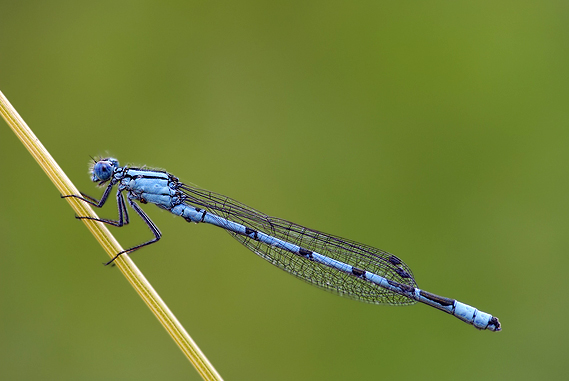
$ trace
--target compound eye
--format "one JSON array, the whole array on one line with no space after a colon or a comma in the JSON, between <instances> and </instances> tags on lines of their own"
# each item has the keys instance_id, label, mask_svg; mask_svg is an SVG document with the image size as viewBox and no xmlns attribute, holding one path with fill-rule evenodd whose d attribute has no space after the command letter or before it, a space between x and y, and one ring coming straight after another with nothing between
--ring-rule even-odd
<instances>
[{"instance_id":1,"label":"compound eye","mask_svg":"<svg viewBox=\"0 0 569 381\"><path fill-rule=\"evenodd\" d=\"M94 182L101 181L108 181L111 177L113 173L114 167L111 161L103 160L96 163L93 168L93 175L92 179Z\"/></svg>"}]
</instances>

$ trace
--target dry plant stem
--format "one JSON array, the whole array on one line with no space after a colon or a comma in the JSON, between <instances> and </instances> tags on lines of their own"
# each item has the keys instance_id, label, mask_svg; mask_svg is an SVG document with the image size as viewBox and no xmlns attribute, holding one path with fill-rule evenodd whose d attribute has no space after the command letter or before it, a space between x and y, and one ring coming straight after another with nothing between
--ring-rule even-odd
<instances>
[{"instance_id":1,"label":"dry plant stem","mask_svg":"<svg viewBox=\"0 0 569 381\"><path fill-rule=\"evenodd\" d=\"M132 261L128 255L122 255L114 262L142 298L193 365L204 380L223 380L217 372L176 318ZM79 192L34 134L5 97L0 91L0 112L8 124L41 167L52 181L62 195L79 194ZM84 219L82 220L111 258L123 249L103 223ZM77 215L98 218L91 207L87 204L75 198L66 198Z\"/></svg>"}]
</instances>

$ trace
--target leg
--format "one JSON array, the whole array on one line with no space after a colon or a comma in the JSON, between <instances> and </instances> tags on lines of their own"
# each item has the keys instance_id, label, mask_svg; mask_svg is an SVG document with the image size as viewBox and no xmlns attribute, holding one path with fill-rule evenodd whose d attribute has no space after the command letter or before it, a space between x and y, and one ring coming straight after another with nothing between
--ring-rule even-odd
<instances>
[{"instance_id":1,"label":"leg","mask_svg":"<svg viewBox=\"0 0 569 381\"><path fill-rule=\"evenodd\" d=\"M111 182L105 190L102 197L99 201L92 197L85 194L81 192L82 196L74 195L62 195L61 198L65 198L72 197L77 198L94 206L99 208L103 206L107 200L113 185Z\"/></svg>"},{"instance_id":2,"label":"leg","mask_svg":"<svg viewBox=\"0 0 569 381\"><path fill-rule=\"evenodd\" d=\"M117 192L118 220L118 221L107 219L100 219L91 217L83 216L76 216L77 219L87 219L101 222L109 224L114 226L121 227L129 223L129 217L124 198L121 191ZM82 199L82 198L75 196L76 197ZM102 197L101 201L104 199Z\"/></svg>"},{"instance_id":3,"label":"leg","mask_svg":"<svg viewBox=\"0 0 569 381\"><path fill-rule=\"evenodd\" d=\"M151 244L156 242L160 239L162 235L160 231L150 218L146 214L131 198L128 198L129 205L133 208L142 219L147 225L155 236L155 238L143 243L120 252L104 265L108 265L110 264L121 255L125 253L129 253L140 248Z\"/></svg>"}]
</instances>

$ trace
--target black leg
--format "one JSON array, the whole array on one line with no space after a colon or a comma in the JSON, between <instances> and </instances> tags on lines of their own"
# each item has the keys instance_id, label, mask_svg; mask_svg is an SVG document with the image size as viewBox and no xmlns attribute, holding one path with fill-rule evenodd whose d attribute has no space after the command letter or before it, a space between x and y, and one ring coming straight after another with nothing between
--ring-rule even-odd
<instances>
[{"instance_id":1,"label":"black leg","mask_svg":"<svg viewBox=\"0 0 569 381\"><path fill-rule=\"evenodd\" d=\"M156 242L160 239L162 235L160 231L154 223L146 214L132 199L128 198L128 203L137 213L147 225L155 236L155 238L143 243L120 252L118 254L105 264L106 265L113 263L113 261L121 255L125 253L129 253L140 248L151 244ZM124 198L123 203L124 205Z\"/></svg>"},{"instance_id":2,"label":"black leg","mask_svg":"<svg viewBox=\"0 0 569 381\"><path fill-rule=\"evenodd\" d=\"M113 186L112 182L105 190L100 200L96 200L96 199L81 192L81 196L75 195L62 195L61 198L65 198L72 197L77 198L94 206L99 208L103 206L107 200L111 190Z\"/></svg>"},{"instance_id":3,"label":"black leg","mask_svg":"<svg viewBox=\"0 0 569 381\"><path fill-rule=\"evenodd\" d=\"M143 243L120 252L104 265L108 265L114 262L114 260L124 253L128 253L158 241L162 235L160 231L150 218L146 214L131 198L128 198L128 203L144 221L153 233L155 238ZM87 219L106 223L114 226L121 227L129 223L129 216L128 212L122 191L118 191L117 194L118 216L118 221L106 219L100 219L84 216L76 216L77 219ZM113 185L111 183L104 192L100 200L98 200L81 192L82 196L74 195L69 195L61 196L62 198L71 197L75 197L96 207L101 207L104 205L108 198Z\"/></svg>"},{"instance_id":4,"label":"black leg","mask_svg":"<svg viewBox=\"0 0 569 381\"><path fill-rule=\"evenodd\" d=\"M118 216L118 221L107 219L100 219L91 217L83 216L76 216L77 219L85 219L102 222L114 226L121 227L129 223L129 217L124 198L122 191L118 191L117 194ZM108 195L106 190L104 196L105 200ZM101 200L104 204L103 198ZM76 197L82 199L82 198L75 196ZM91 205L98 206L93 204Z\"/></svg>"}]
</instances>

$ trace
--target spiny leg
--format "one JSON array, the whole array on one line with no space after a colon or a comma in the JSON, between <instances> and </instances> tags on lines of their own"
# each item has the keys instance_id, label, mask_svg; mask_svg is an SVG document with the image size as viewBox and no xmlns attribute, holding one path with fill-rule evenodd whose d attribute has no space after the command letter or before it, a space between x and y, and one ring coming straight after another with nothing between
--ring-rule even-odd
<instances>
[{"instance_id":1,"label":"spiny leg","mask_svg":"<svg viewBox=\"0 0 569 381\"><path fill-rule=\"evenodd\" d=\"M121 227L129 223L129 215L127 210L126 205L122 191L118 191L117 194L118 218L118 221L107 219L101 219L92 217L84 216L76 216L77 219L86 219L106 223L114 226Z\"/></svg>"},{"instance_id":2,"label":"spiny leg","mask_svg":"<svg viewBox=\"0 0 569 381\"><path fill-rule=\"evenodd\" d=\"M121 255L127 253L129 253L140 248L151 244L156 242L160 239L162 235L160 231L154 223L142 209L129 197L128 200L129 205L131 206L147 225L155 236L155 238L143 243L122 251L117 254L109 261L104 265L109 265Z\"/></svg>"},{"instance_id":3,"label":"spiny leg","mask_svg":"<svg viewBox=\"0 0 569 381\"><path fill-rule=\"evenodd\" d=\"M62 195L61 198L66 198L70 197L77 198L94 206L99 208L103 206L107 200L111 190L113 186L113 184L112 183L107 186L100 200L98 200L81 192L81 196L75 195Z\"/></svg>"},{"instance_id":4,"label":"spiny leg","mask_svg":"<svg viewBox=\"0 0 569 381\"><path fill-rule=\"evenodd\" d=\"M124 253L128 253L158 241L162 235L160 231L151 219L146 214L132 199L128 198L129 205L132 207L143 220L154 234L155 238L153 239L120 252L104 265L108 265L114 262L114 260ZM121 227L129 223L129 216L128 212L122 191L117 191L118 221L106 219L101 219L85 216L76 216L77 219L87 219L106 223L114 226ZM73 195L69 195L61 196L62 198L75 197L96 207L102 207L108 199L112 185L109 185L106 189L102 197L99 201L94 198L83 193L80 194L83 196Z\"/></svg>"}]
</instances>

